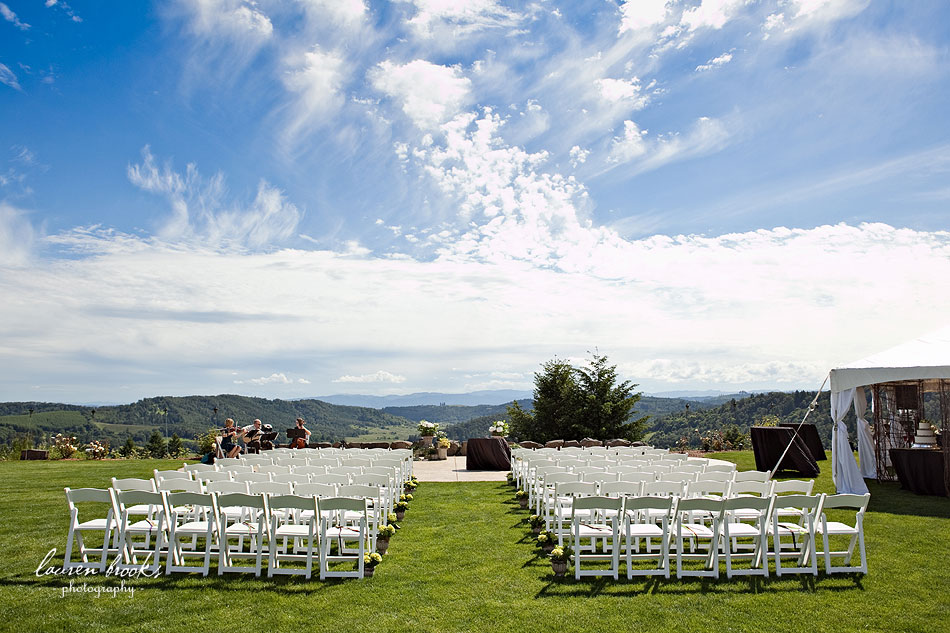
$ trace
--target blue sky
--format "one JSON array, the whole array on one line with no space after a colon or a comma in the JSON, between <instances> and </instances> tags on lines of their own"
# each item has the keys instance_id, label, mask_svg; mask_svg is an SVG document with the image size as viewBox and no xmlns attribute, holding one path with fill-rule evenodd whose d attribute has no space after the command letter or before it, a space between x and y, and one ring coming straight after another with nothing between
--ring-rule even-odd
<instances>
[{"instance_id":1,"label":"blue sky","mask_svg":"<svg viewBox=\"0 0 950 633\"><path fill-rule=\"evenodd\" d=\"M870 2L858 0L672 0L536 2L421 0L188 1L155 4L0 2L0 321L0 399L128 402L145 396L226 393L292 398L349 391L377 394L529 387L539 364L555 356L579 362L596 348L646 390L816 388L828 369L945 325L950 301L943 290L950 275L950 162L948 6L945 2Z\"/></svg>"}]
</instances>

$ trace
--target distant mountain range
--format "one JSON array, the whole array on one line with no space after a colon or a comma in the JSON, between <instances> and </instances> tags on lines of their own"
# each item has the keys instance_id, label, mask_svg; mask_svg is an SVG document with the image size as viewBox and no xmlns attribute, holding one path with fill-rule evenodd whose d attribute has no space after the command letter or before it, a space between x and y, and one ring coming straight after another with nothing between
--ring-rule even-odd
<instances>
[{"instance_id":1,"label":"distant mountain range","mask_svg":"<svg viewBox=\"0 0 950 633\"><path fill-rule=\"evenodd\" d=\"M515 400L530 399L534 394L530 391L508 390L483 390L465 393L452 393L424 392L402 395L393 395L383 396L359 394L341 394L313 397L312 399L338 405L368 407L382 409L389 407L407 407L429 405L468 406L509 404Z\"/></svg>"}]
</instances>

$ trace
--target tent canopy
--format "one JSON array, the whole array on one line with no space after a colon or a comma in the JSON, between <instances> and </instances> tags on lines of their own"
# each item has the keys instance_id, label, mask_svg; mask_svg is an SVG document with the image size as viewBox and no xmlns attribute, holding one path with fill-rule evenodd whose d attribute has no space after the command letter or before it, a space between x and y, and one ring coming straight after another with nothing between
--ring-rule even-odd
<instances>
[{"instance_id":1,"label":"tent canopy","mask_svg":"<svg viewBox=\"0 0 950 633\"><path fill-rule=\"evenodd\" d=\"M830 373L830 385L832 393L836 393L862 386L895 381L936 379L943 378L950 379L950 326L839 368L832 369Z\"/></svg>"}]
</instances>

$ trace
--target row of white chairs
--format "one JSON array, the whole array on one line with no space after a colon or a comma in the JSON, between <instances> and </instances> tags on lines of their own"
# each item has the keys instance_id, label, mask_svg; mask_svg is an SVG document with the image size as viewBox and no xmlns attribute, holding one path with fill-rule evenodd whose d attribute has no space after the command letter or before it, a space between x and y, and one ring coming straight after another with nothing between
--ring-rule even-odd
<instances>
[{"instance_id":1,"label":"row of white chairs","mask_svg":"<svg viewBox=\"0 0 950 633\"><path fill-rule=\"evenodd\" d=\"M296 494L250 494L243 492L215 492L207 493L83 488L75 489L65 488L70 515L64 569L135 570L152 573L195 572L208 576L212 557L217 559L219 575L229 572L251 572L260 577L266 559L268 577L279 573L312 576L314 557L318 555L319 577L363 577L364 553L375 551L377 524L373 498L360 495L326 496ZM106 517L80 518L80 505L108 503ZM83 535L100 532L103 539L94 546L87 545ZM354 563L356 569L344 570L330 563ZM239 559L252 559L252 564L238 565ZM290 566L292 562L303 563L304 567ZM189 564L188 560L196 558L199 564ZM76 553L80 560L72 560Z\"/></svg>"},{"instance_id":2,"label":"row of white chairs","mask_svg":"<svg viewBox=\"0 0 950 633\"><path fill-rule=\"evenodd\" d=\"M218 458L213 465L190 465L195 470L209 469L220 470L230 470L237 468L251 467L254 471L266 470L272 467L286 467L295 468L303 466L324 467L331 471L341 467L397 467L402 481L408 481L412 475L412 452L408 450L367 449L275 449L255 454L243 455L233 458Z\"/></svg>"},{"instance_id":3,"label":"row of white chairs","mask_svg":"<svg viewBox=\"0 0 950 633\"><path fill-rule=\"evenodd\" d=\"M393 510L403 491L402 486L394 486L391 478L384 475L367 474L354 476L338 475L326 475L309 477L305 475L278 475L272 477L266 473L238 473L232 479L192 480L182 477L164 477L159 474L151 480L132 478L112 478L112 488L119 490L134 490L150 492L232 493L283 495L294 494L317 497L357 494L379 498L375 506L378 510L378 521L385 524L388 516ZM371 496L366 490L372 490Z\"/></svg>"},{"instance_id":4,"label":"row of white chairs","mask_svg":"<svg viewBox=\"0 0 950 633\"><path fill-rule=\"evenodd\" d=\"M572 481L581 481L601 483L617 481L636 481L643 482L664 481L681 483L684 487L690 483L713 482L732 483L761 482L770 481L770 473L761 471L738 471L723 469L706 470L699 472L690 469L674 470L666 468L659 469L646 467L627 468L619 467L607 470L591 467L570 469L556 466L539 466L528 472L525 478L523 487L529 492L529 504L539 512L543 502L545 491L556 483Z\"/></svg>"},{"instance_id":5,"label":"row of white chairs","mask_svg":"<svg viewBox=\"0 0 950 633\"><path fill-rule=\"evenodd\" d=\"M704 480L683 482L678 480L622 480L597 483L566 479L551 481L543 488L540 513L544 517L546 529L550 529L553 522L559 527L563 524L563 509L576 497L606 495L697 498L762 497L793 494L812 495L814 480L760 481L749 480L738 482Z\"/></svg>"},{"instance_id":6,"label":"row of white chairs","mask_svg":"<svg viewBox=\"0 0 950 633\"><path fill-rule=\"evenodd\" d=\"M818 574L818 557L823 560L826 573L867 573L863 519L870 495L842 495L799 495L758 497L706 498L593 496L573 498L568 533L576 579L585 576L611 576L618 579L621 552L625 560L627 577L660 575L670 578L673 557L677 578L692 576L720 578L720 560L725 562L726 576L751 575L768 577L769 559L773 559L777 576L794 573ZM829 518L829 511L853 511L853 522L844 522L839 514ZM800 522L782 521L783 511L802 513ZM589 562L609 561L609 567L591 568ZM783 560L793 559L791 564L783 564ZM859 561L852 564L856 551ZM645 561L650 564L645 567L638 565ZM701 562L698 568L690 562Z\"/></svg>"}]
</instances>

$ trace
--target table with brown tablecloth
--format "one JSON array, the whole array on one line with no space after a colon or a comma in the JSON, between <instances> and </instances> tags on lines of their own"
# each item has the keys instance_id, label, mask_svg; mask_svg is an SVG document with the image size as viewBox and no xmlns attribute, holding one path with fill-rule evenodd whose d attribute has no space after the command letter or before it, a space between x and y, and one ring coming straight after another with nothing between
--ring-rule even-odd
<instances>
[{"instance_id":1,"label":"table with brown tablecloth","mask_svg":"<svg viewBox=\"0 0 950 633\"><path fill-rule=\"evenodd\" d=\"M756 465L756 469L762 471L793 471L804 477L815 477L819 474L820 470L808 447L800 435L795 435L794 429L786 427L777 426L773 427L751 427L750 432ZM776 466L784 451L785 455L780 465Z\"/></svg>"},{"instance_id":2,"label":"table with brown tablecloth","mask_svg":"<svg viewBox=\"0 0 950 633\"><path fill-rule=\"evenodd\" d=\"M798 428L798 433L808 448L813 458L817 461L826 460L826 453L816 426L810 423L804 423L800 425L797 423L782 423L778 426L794 428Z\"/></svg>"},{"instance_id":3,"label":"table with brown tablecloth","mask_svg":"<svg viewBox=\"0 0 950 633\"><path fill-rule=\"evenodd\" d=\"M891 461L902 488L923 495L931 495L946 496L946 490L944 482L944 458L942 450L927 449L895 448L890 450Z\"/></svg>"},{"instance_id":4,"label":"table with brown tablecloth","mask_svg":"<svg viewBox=\"0 0 950 633\"><path fill-rule=\"evenodd\" d=\"M467 441L466 458L466 470L483 470L506 471L511 469L511 451L505 438L499 437L489 438L472 438Z\"/></svg>"}]
</instances>

